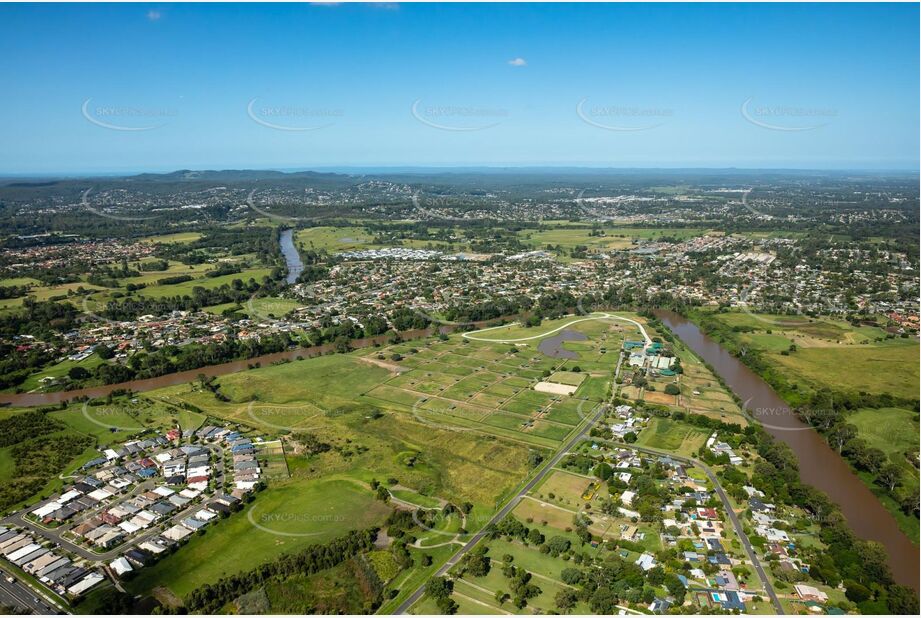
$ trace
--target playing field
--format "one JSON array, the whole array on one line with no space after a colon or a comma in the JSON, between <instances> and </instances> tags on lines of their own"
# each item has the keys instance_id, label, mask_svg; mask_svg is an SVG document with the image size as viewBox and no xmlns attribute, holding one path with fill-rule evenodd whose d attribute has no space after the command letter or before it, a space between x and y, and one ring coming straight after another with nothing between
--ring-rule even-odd
<instances>
[{"instance_id":1,"label":"playing field","mask_svg":"<svg viewBox=\"0 0 921 618\"><path fill-rule=\"evenodd\" d=\"M321 480L313 483L291 482L275 484L261 493L252 505L211 527L201 536L195 536L178 552L141 571L128 585L129 589L143 594L157 587L165 587L181 598L203 583L212 583L223 576L252 568L285 552L291 552L308 545L326 542L350 530L363 529L383 522L390 510L384 503L376 500L369 488L345 480ZM233 560L217 558L232 556Z\"/></svg>"}]
</instances>

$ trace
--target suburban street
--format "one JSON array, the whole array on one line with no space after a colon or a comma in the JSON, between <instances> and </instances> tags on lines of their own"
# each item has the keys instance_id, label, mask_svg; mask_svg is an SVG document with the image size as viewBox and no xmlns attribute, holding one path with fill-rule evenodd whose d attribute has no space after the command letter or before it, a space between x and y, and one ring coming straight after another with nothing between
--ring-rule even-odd
<instances>
[{"instance_id":1,"label":"suburban street","mask_svg":"<svg viewBox=\"0 0 921 618\"><path fill-rule=\"evenodd\" d=\"M44 601L27 585L17 579L11 583L5 578L10 574L4 569L0 569L0 604L30 614L59 614L59 610Z\"/></svg>"},{"instance_id":2,"label":"suburban street","mask_svg":"<svg viewBox=\"0 0 921 618\"><path fill-rule=\"evenodd\" d=\"M607 406L601 406L598 412L542 467L540 471L513 496L489 521L482 529L478 532L432 576L439 577L443 576L468 552L475 547L485 535L488 529L506 517L526 494L541 481L586 434L605 413ZM761 582L763 588L778 615L785 613L765 571L753 549L740 521L719 481L710 467L695 459L681 456L666 451L626 444L608 442L610 444L648 454L666 456L703 469L712 483L739 538ZM426 587L422 585L400 604L394 613L403 614L423 596ZM618 362L617 372L621 368Z\"/></svg>"},{"instance_id":3,"label":"suburban street","mask_svg":"<svg viewBox=\"0 0 921 618\"><path fill-rule=\"evenodd\" d=\"M620 447L655 455L667 456L671 458L703 469L713 484L717 494L721 500L729 518L739 537L744 548L762 583L763 588L770 599L777 614L785 614L783 608L761 564L756 555L737 515L732 508L728 497L719 482L715 474L710 467L696 459L681 456L665 451L621 443L610 443Z\"/></svg>"},{"instance_id":4,"label":"suburban street","mask_svg":"<svg viewBox=\"0 0 921 618\"><path fill-rule=\"evenodd\" d=\"M569 451L583 439L586 434L604 414L608 409L607 405L601 405L596 413L584 423L581 429L560 449L543 466L533 478L529 481L491 518L483 528L479 531L440 568L436 572L433 576L438 577L443 576L468 552L476 546L490 528L506 517L526 494L538 484L562 459ZM421 598L425 590L424 583L398 606L393 614L404 614L416 602Z\"/></svg>"},{"instance_id":5,"label":"suburban street","mask_svg":"<svg viewBox=\"0 0 921 618\"><path fill-rule=\"evenodd\" d=\"M159 525L130 539L126 542L106 552L98 552L86 547L78 545L63 537L63 534L81 522L91 519L103 511L111 507L116 503L108 503L97 508L68 525L55 528L48 528L26 519L29 509L24 509L3 519L0 523L23 527L84 559L92 561L109 561L115 559L131 547L138 545L161 532ZM217 487L222 487L224 480L224 453L222 449L213 445L201 445L217 455L218 462L215 466L215 483ZM204 503L196 503L169 517L169 523L177 523L202 508ZM135 495L141 494L155 486L155 481L144 481L136 486L128 493L120 497L117 502L121 502Z\"/></svg>"}]
</instances>

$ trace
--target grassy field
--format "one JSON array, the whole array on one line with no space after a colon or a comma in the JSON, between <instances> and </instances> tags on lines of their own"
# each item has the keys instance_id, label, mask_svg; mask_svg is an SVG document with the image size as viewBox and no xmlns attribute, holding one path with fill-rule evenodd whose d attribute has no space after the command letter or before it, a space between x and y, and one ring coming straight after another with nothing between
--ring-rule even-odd
<instances>
[{"instance_id":1,"label":"grassy field","mask_svg":"<svg viewBox=\"0 0 921 618\"><path fill-rule=\"evenodd\" d=\"M526 230L519 233L521 241L536 249L542 249L548 245L559 246L569 249L579 246L586 246L594 250L605 251L630 248L637 240L655 240L661 237L672 237L680 239L691 238L705 234L707 230L686 228L641 228L619 227L602 227L603 236L592 236L590 228L573 229L565 227L537 231Z\"/></svg>"},{"instance_id":2,"label":"grassy field","mask_svg":"<svg viewBox=\"0 0 921 618\"><path fill-rule=\"evenodd\" d=\"M142 241L167 244L172 243L189 243L201 238L201 234L197 232L181 232L179 233L167 234L147 237L142 239Z\"/></svg>"},{"instance_id":3,"label":"grassy field","mask_svg":"<svg viewBox=\"0 0 921 618\"><path fill-rule=\"evenodd\" d=\"M91 372L96 367L104 362L96 353L81 361L73 361L68 359L56 364L47 367L41 371L30 375L18 388L26 392L40 388L42 385L40 381L42 378L49 377L58 379L66 377L71 369L75 367L81 367Z\"/></svg>"},{"instance_id":4,"label":"grassy field","mask_svg":"<svg viewBox=\"0 0 921 618\"><path fill-rule=\"evenodd\" d=\"M532 327L525 327L519 323L515 323L495 328L469 333L471 337L487 341L498 341L531 338L531 340L518 342L529 346L537 344L539 338L561 327L583 333L592 338L599 337L604 333L617 333L632 339L640 337L638 328L627 322L610 319L604 319L599 316L571 316L555 320L545 320L540 325ZM621 315L642 323L646 321L634 314L622 313L613 315ZM607 345L607 349L613 350L617 348Z\"/></svg>"},{"instance_id":5,"label":"grassy field","mask_svg":"<svg viewBox=\"0 0 921 618\"><path fill-rule=\"evenodd\" d=\"M571 567L572 563L540 553L537 549L514 542L498 540L488 543L488 554L494 564L487 575L478 577L468 574L456 581L453 597L459 606L459 612L486 614L512 613L517 614L541 614L556 613L554 599L557 593L568 586L560 580L560 574L564 568ZM509 581L501 574L500 561L505 554L514 557L511 563L532 573L534 582L541 590L540 594L528 600L527 606L518 611L511 602L505 602L500 606L494 597L497 590L508 591ZM429 600L425 599L411 608L413 614L438 613ZM573 609L574 613L591 613L587 605L580 603Z\"/></svg>"},{"instance_id":6,"label":"grassy field","mask_svg":"<svg viewBox=\"0 0 921 618\"><path fill-rule=\"evenodd\" d=\"M191 295L195 287L202 287L208 289L216 288L226 284L231 284L234 279L240 279L246 281L252 278L259 281L270 274L271 269L265 268L250 268L238 273L212 277L203 277L172 285L156 285L139 290L138 294L150 298L160 298L179 295Z\"/></svg>"},{"instance_id":7,"label":"grassy field","mask_svg":"<svg viewBox=\"0 0 921 618\"><path fill-rule=\"evenodd\" d=\"M649 420L648 426L640 432L637 444L643 446L665 450L687 456L693 456L696 452L706 441L709 434L684 423L661 417L654 417Z\"/></svg>"},{"instance_id":8,"label":"grassy field","mask_svg":"<svg viewBox=\"0 0 921 618\"><path fill-rule=\"evenodd\" d=\"M378 247L372 243L374 237L361 227L350 227L346 228L332 227L313 227L297 231L295 238L297 244L307 249L312 249L317 251L324 250L332 253Z\"/></svg>"},{"instance_id":9,"label":"grassy field","mask_svg":"<svg viewBox=\"0 0 921 618\"><path fill-rule=\"evenodd\" d=\"M881 449L890 460L903 470L903 484L905 488L917 487L919 482L919 473L912 461L917 455L919 447L918 437L919 433L918 413L902 408L880 408L878 409L861 409L849 415L846 421L856 426L860 437L868 442L870 446ZM881 490L865 472L858 475L868 484L883 504L894 516L905 533L917 545L921 537L917 518L912 515L906 515L892 497Z\"/></svg>"},{"instance_id":10,"label":"grassy field","mask_svg":"<svg viewBox=\"0 0 921 618\"><path fill-rule=\"evenodd\" d=\"M252 299L242 304L226 303L219 305L213 305L204 308L205 311L219 315L226 309L234 309L256 320L268 318L282 318L293 310L304 305L289 298L261 297Z\"/></svg>"},{"instance_id":11,"label":"grassy field","mask_svg":"<svg viewBox=\"0 0 921 618\"><path fill-rule=\"evenodd\" d=\"M585 374L572 372L554 372L546 381L567 385L578 386L583 382L586 377Z\"/></svg>"},{"instance_id":12,"label":"grassy field","mask_svg":"<svg viewBox=\"0 0 921 618\"><path fill-rule=\"evenodd\" d=\"M285 552L292 552L309 545L328 541L350 530L363 529L383 522L391 508L375 499L369 488L344 480L319 480L313 483L291 482L276 484L260 493L253 504L210 529L203 535L197 535L180 551L143 570L128 585L130 590L140 594L162 586L181 598L202 584L215 581L225 575L250 569ZM234 556L233 560L219 559L220 556Z\"/></svg>"},{"instance_id":13,"label":"grassy field","mask_svg":"<svg viewBox=\"0 0 921 618\"><path fill-rule=\"evenodd\" d=\"M739 344L762 352L762 356L788 380L799 384L801 392L824 387L841 391L861 391L875 394L889 393L899 397L917 398L919 377L919 349L917 339L890 338L885 330L877 326L865 325L855 326L845 321L828 319L815 319L802 316L772 316L738 312L708 314L719 322L733 329L732 336L738 339Z\"/></svg>"},{"instance_id":14,"label":"grassy field","mask_svg":"<svg viewBox=\"0 0 921 618\"><path fill-rule=\"evenodd\" d=\"M770 354L771 361L782 367L787 375L801 379L816 386L827 385L846 390L874 393L890 393L899 397L914 398L918 397L919 369L917 342L898 340L887 344L846 347L824 347L802 348L787 356Z\"/></svg>"},{"instance_id":15,"label":"grassy field","mask_svg":"<svg viewBox=\"0 0 921 618\"><path fill-rule=\"evenodd\" d=\"M548 476L530 494L540 500L570 509L579 508L587 501L582 498L589 486L598 487L598 483L586 477L561 470L555 470ZM601 495L606 496L606 489L600 489Z\"/></svg>"},{"instance_id":16,"label":"grassy field","mask_svg":"<svg viewBox=\"0 0 921 618\"><path fill-rule=\"evenodd\" d=\"M906 457L906 453L917 452L919 427L918 414L910 410L899 408L881 408L879 409L861 409L847 417L847 421L857 427L860 435L864 439L873 447L879 448L894 462L900 465L916 485L918 478L918 471Z\"/></svg>"},{"instance_id":17,"label":"grassy field","mask_svg":"<svg viewBox=\"0 0 921 618\"><path fill-rule=\"evenodd\" d=\"M230 569L242 569L301 545L379 521L384 507L366 488L374 480L396 479L402 488L393 494L424 506L434 506L444 500L475 505L468 529L478 527L528 474L528 452L557 444L581 421L578 400L537 393L530 386L562 363L529 349L513 354L509 345L465 341L453 336L447 341L432 339L254 369L218 378L219 390L230 401L220 401L194 383L153 392L149 398L175 404L185 402L200 408L204 414L249 425L270 435L282 434L286 445L289 479L274 481L253 503L252 518L237 514L152 569L146 570L131 584L133 590L162 587L181 597L203 581L212 581ZM306 454L298 444L305 432L333 447L319 454ZM231 546L247 558L231 565L212 559ZM311 537L277 535L252 525L252 519L277 533L317 534ZM415 569L399 576L408 587L422 571ZM621 338L617 334L609 347L616 348Z\"/></svg>"},{"instance_id":18,"label":"grassy field","mask_svg":"<svg viewBox=\"0 0 921 618\"><path fill-rule=\"evenodd\" d=\"M776 316L738 312L713 313L701 312L699 319L709 324L715 335L734 350L745 347L759 351L765 363L761 373L793 405L808 400L815 391L825 388L835 392L863 392L877 395L888 394L910 400L918 398L919 368L919 347L916 339L890 336L881 326L869 324L853 325L845 321L794 316ZM918 473L905 454L916 457L919 449L917 414L908 410L895 408L860 409L847 416L847 422L857 425L859 437L885 453L905 471L905 487L918 484ZM919 535L918 518L905 515L895 500L885 494L867 473L858 474L878 496L881 502L894 516L908 536L917 542Z\"/></svg>"},{"instance_id":19,"label":"grassy field","mask_svg":"<svg viewBox=\"0 0 921 618\"><path fill-rule=\"evenodd\" d=\"M530 473L529 456L534 450L546 456L566 438L606 393L623 335L621 325L587 321L582 327L590 339L576 345L579 360L552 359L531 346L515 348L507 344L467 341L456 335L445 341L432 338L253 369L217 378L219 398L196 382L162 389L110 406L74 406L52 413L67 424L68 430L93 436L99 445L123 441L141 427L198 426L227 420L251 428L267 437L280 437L279 449L264 454L276 463L268 485L245 510L197 535L177 553L141 572L128 584L132 593L158 589L161 599L181 598L197 586L231 572L247 569L304 545L324 541L351 530L380 524L392 508L373 497L371 482L399 483L394 495L430 507L447 501L474 505L466 527L475 531ZM586 400L537 392L531 387L546 374L581 385ZM395 576L401 591L422 582L433 569L419 565ZM288 607L287 588L298 590L298 582L290 582L269 607ZM606 369L592 369L593 374L570 372L573 362L586 365L593 362ZM430 547L421 551L446 558L454 550ZM315 451L304 450L312 439L328 447ZM548 331L566 320L544 325ZM237 556L233 561L214 558L227 555ZM8 467L0 453L0 470ZM182 409L183 403L201 411Z\"/></svg>"}]
</instances>

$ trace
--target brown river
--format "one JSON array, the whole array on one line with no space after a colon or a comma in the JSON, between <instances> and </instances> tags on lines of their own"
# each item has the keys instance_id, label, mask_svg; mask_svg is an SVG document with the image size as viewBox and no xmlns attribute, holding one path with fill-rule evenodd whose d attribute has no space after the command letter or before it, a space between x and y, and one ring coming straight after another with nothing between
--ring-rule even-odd
<instances>
[{"instance_id":1,"label":"brown river","mask_svg":"<svg viewBox=\"0 0 921 618\"><path fill-rule=\"evenodd\" d=\"M826 493L840 508L851 528L860 538L880 542L888 552L890 566L896 582L919 589L919 550L899 528L897 522L847 464L824 440L818 433L801 421L763 379L706 335L692 322L674 312L660 310L655 312L665 325L721 376L727 385L747 406L752 415L759 419L770 434L790 446L798 459L801 480Z\"/></svg>"},{"instance_id":2,"label":"brown river","mask_svg":"<svg viewBox=\"0 0 921 618\"><path fill-rule=\"evenodd\" d=\"M696 353L714 368L729 387L763 423L767 431L790 446L798 458L801 479L826 493L841 509L855 533L862 538L877 541L886 548L894 577L898 582L919 589L919 552L874 495L853 472L846 462L813 430L800 421L770 386L749 368L700 331L696 325L672 311L656 311L657 316ZM119 388L139 392L186 383L195 380L199 374L219 376L246 370L256 362L264 366L279 361L314 357L334 352L333 343L305 348L299 348L249 359L230 362L153 378L77 390L45 393L0 394L0 405L27 406L52 405L78 397L102 397ZM362 348L388 342L388 334L351 341L352 348ZM403 340L416 339L434 334L435 328L401 332ZM453 328L442 326L442 332L450 332Z\"/></svg>"},{"instance_id":3,"label":"brown river","mask_svg":"<svg viewBox=\"0 0 921 618\"><path fill-rule=\"evenodd\" d=\"M105 396L116 390L130 390L134 392L143 392L169 386L173 386L193 381L201 374L209 377L225 375L246 370L256 363L265 366L275 362L320 356L334 352L336 345L330 343L317 346L294 348L284 351L241 360L232 361L191 370L127 382L66 391L38 393L0 393L0 405L9 405L21 407L53 405L80 397L95 398ZM350 347L357 349L388 343L391 335L379 335L362 339L350 340ZM401 337L405 340L416 339L429 336L435 333L435 328L429 328L400 332ZM448 333L452 328L443 325L440 330Z\"/></svg>"}]
</instances>

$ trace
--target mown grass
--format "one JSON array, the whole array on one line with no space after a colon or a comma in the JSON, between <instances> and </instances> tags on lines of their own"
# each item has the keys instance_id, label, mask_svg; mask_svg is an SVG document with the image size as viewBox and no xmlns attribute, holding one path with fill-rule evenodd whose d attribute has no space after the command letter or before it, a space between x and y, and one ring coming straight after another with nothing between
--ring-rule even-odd
<instances>
[{"instance_id":1,"label":"mown grass","mask_svg":"<svg viewBox=\"0 0 921 618\"><path fill-rule=\"evenodd\" d=\"M708 433L681 422L661 417L652 417L649 421L647 427L640 432L637 442L638 445L670 451L680 455L693 456L706 441Z\"/></svg>"},{"instance_id":2,"label":"mown grass","mask_svg":"<svg viewBox=\"0 0 921 618\"><path fill-rule=\"evenodd\" d=\"M375 499L370 490L352 482L341 480L320 480L312 483L290 482L275 485L260 493L255 501L230 517L208 528L204 535L196 535L178 552L141 571L127 586L135 594L144 594L162 585L181 598L204 583L212 583L223 576L248 570L285 552L292 552L310 545L328 541L350 530L362 529L382 523L390 511L390 507Z\"/></svg>"}]
</instances>

